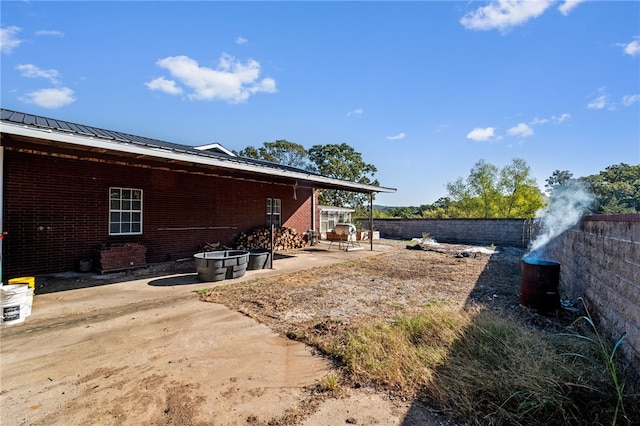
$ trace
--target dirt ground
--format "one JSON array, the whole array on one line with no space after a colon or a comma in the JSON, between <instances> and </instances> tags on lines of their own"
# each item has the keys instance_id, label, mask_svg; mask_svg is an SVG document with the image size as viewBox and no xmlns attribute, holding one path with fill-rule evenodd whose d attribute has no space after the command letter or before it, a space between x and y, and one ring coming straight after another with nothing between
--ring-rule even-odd
<instances>
[{"instance_id":1,"label":"dirt ground","mask_svg":"<svg viewBox=\"0 0 640 426\"><path fill-rule=\"evenodd\" d=\"M193 291L207 286L196 282L192 273L156 279L164 287L163 297L146 298L135 292L135 285L149 287L148 279L47 294L39 302L58 309L73 296L81 299L76 311L61 311L55 317L30 319L21 325L2 327L0 423L15 425L143 424L158 425L337 425L341 424L384 425L455 424L448 418L407 398L375 391L364 384L341 386L339 393L321 392L319 382L333 372L333 364L304 342L321 341L360 321L389 318L401 311L405 312L432 300L446 300L459 305L479 303L491 308L520 313L517 297L521 251L508 248L495 255L466 251L464 246L441 245L423 250L407 250L404 243L391 243L394 247L374 254L327 266L322 266L282 275L258 278L222 286L204 301ZM112 305L92 305L92 299L108 292L121 298ZM38 311L38 295L33 310Z\"/></svg>"}]
</instances>

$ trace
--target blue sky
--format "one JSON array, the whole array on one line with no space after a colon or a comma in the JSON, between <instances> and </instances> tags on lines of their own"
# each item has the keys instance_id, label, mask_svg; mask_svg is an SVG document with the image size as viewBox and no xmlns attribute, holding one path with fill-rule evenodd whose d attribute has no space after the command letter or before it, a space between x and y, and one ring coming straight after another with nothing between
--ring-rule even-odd
<instances>
[{"instance_id":1,"label":"blue sky","mask_svg":"<svg viewBox=\"0 0 640 426\"><path fill-rule=\"evenodd\" d=\"M474 164L482 159L501 168L515 158L524 158L541 188L554 170L569 170L577 177L591 175L618 163L640 164L640 1L561 1L287 2L18 2L1 1L1 105L6 108L189 145L218 142L229 149L239 150L282 138L306 146L347 143L378 169L376 176L382 186L397 188L397 193L378 195L375 204L394 206L429 204L446 195L446 183L468 175Z\"/></svg>"}]
</instances>

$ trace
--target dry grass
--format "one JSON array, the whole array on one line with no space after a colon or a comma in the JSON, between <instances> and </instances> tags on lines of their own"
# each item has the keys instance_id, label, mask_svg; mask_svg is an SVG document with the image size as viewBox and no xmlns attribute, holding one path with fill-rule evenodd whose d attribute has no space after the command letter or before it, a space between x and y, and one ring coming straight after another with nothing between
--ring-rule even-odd
<instances>
[{"instance_id":1,"label":"dry grass","mask_svg":"<svg viewBox=\"0 0 640 426\"><path fill-rule=\"evenodd\" d=\"M338 265L216 288L203 296L206 300L224 304L256 319L282 334L313 346L333 358L342 369L342 378L331 378L320 385L326 389L339 385L373 386L382 391L418 399L464 422L482 424L610 424L617 396L594 349L584 340L558 336L571 322L569 317L543 317L518 305L519 253L457 258L452 255L460 248L448 246L443 252L399 250ZM625 393L626 416L618 424L631 424L639 418L640 397L637 384L621 371L627 382Z\"/></svg>"}]
</instances>

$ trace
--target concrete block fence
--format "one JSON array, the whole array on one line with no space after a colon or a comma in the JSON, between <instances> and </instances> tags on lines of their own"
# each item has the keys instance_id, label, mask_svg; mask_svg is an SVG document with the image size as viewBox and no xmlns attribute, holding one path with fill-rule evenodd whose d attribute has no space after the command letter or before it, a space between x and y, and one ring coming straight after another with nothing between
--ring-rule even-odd
<instances>
[{"instance_id":1,"label":"concrete block fence","mask_svg":"<svg viewBox=\"0 0 640 426\"><path fill-rule=\"evenodd\" d=\"M601 331L615 342L626 332L627 336L620 348L625 357L640 371L640 214L622 215L596 215L586 216L573 228L565 232L551 243L544 255L549 259L561 263L560 280L560 290L565 298L576 301L582 296Z\"/></svg>"},{"instance_id":2,"label":"concrete block fence","mask_svg":"<svg viewBox=\"0 0 640 426\"><path fill-rule=\"evenodd\" d=\"M505 245L515 247L526 248L530 242L533 229L533 221L529 219L373 219L374 230L379 231L383 237L390 237L408 239L421 237L426 232L438 242L447 243L456 243L482 245Z\"/></svg>"}]
</instances>

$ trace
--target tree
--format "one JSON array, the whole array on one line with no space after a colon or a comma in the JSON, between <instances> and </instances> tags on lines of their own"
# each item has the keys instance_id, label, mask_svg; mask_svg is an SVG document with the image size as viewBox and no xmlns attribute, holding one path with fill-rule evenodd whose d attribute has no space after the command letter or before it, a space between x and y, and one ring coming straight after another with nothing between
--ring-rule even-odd
<instances>
[{"instance_id":1,"label":"tree","mask_svg":"<svg viewBox=\"0 0 640 426\"><path fill-rule=\"evenodd\" d=\"M543 206L544 200L542 195L530 173L530 169L524 160L516 158L501 170L483 160L478 161L473 167L467 179L460 178L446 185L450 200L447 210L449 217L480 217L484 218L497 217L533 217L538 209Z\"/></svg>"},{"instance_id":2,"label":"tree","mask_svg":"<svg viewBox=\"0 0 640 426\"><path fill-rule=\"evenodd\" d=\"M562 185L573 178L573 174L567 170L562 171L558 170L555 170L550 177L546 179L545 187L547 188L547 192L550 194L557 186Z\"/></svg>"},{"instance_id":3,"label":"tree","mask_svg":"<svg viewBox=\"0 0 640 426\"><path fill-rule=\"evenodd\" d=\"M465 182L463 178L458 178L456 181L446 184L446 188L452 201L448 208L460 209L461 216L468 218L473 217L474 213L477 209L477 202L470 186Z\"/></svg>"},{"instance_id":4,"label":"tree","mask_svg":"<svg viewBox=\"0 0 640 426\"><path fill-rule=\"evenodd\" d=\"M498 183L498 175L499 169L495 166L484 161L486 160L481 160L476 163L472 169L468 179L468 183L472 192L480 201L480 206L482 213L482 217L487 218L492 217L498 209L497 203L499 194Z\"/></svg>"},{"instance_id":5,"label":"tree","mask_svg":"<svg viewBox=\"0 0 640 426\"><path fill-rule=\"evenodd\" d=\"M239 152L238 155L250 158L253 158L307 170L309 168L308 159L308 154L305 148L299 144L285 140L277 140L274 142L264 142L262 147L257 148L250 146Z\"/></svg>"},{"instance_id":6,"label":"tree","mask_svg":"<svg viewBox=\"0 0 640 426\"><path fill-rule=\"evenodd\" d=\"M500 172L500 191L504 197L504 201L501 205L501 217L532 217L539 208L543 207L544 201L536 184L535 180L531 175L530 168L523 159L515 158L511 163L503 168Z\"/></svg>"},{"instance_id":7,"label":"tree","mask_svg":"<svg viewBox=\"0 0 640 426\"><path fill-rule=\"evenodd\" d=\"M595 213L609 214L620 213L635 213L640 212L640 165L630 165L623 163L610 166L596 175L588 176L582 179L589 184L590 190L596 198L596 204L594 208Z\"/></svg>"},{"instance_id":8,"label":"tree","mask_svg":"<svg viewBox=\"0 0 640 426\"><path fill-rule=\"evenodd\" d=\"M348 145L344 143L342 144L314 145L308 152L308 156L311 166L311 170L324 176L362 184L378 186L378 180L373 180L373 176L377 170L375 166L364 161L361 154ZM368 199L366 194L340 190L320 190L319 195L319 203L334 206L347 206L356 209L362 208Z\"/></svg>"}]
</instances>

